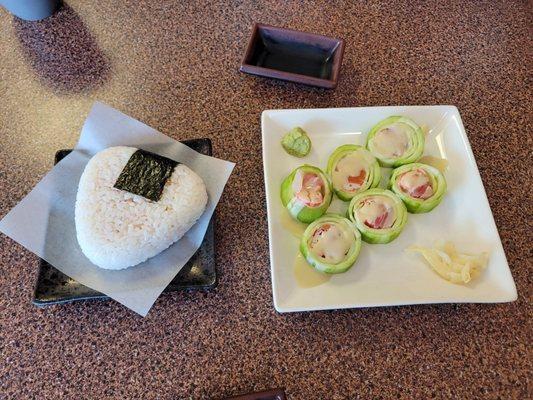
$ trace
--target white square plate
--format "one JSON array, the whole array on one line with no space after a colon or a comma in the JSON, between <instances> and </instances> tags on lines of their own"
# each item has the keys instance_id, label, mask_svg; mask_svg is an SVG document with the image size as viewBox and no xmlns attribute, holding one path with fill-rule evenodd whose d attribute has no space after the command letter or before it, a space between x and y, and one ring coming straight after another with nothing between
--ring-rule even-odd
<instances>
[{"instance_id":1,"label":"white square plate","mask_svg":"<svg viewBox=\"0 0 533 400\"><path fill-rule=\"evenodd\" d=\"M473 303L506 302L516 300L517 293L477 167L457 108L453 106L395 106L387 107L324 109L270 110L262 113L262 141L269 230L271 268L274 303L276 310L283 312L432 303ZM303 288L297 285L294 274L294 261L298 251L298 239L282 226L281 216L284 211L279 195L281 182L294 168L305 163L325 169L328 157L335 148L346 143L364 144L367 133L374 124L391 115L404 115L429 128L424 154L447 158L449 165L446 175L448 190L441 204L430 213L408 216L408 221L401 235L391 243L384 245L363 243L360 255L355 265L346 273L333 276L329 281L311 288ZM404 252L405 248L412 244L431 246L438 240L452 240L460 251L475 253L488 250L490 257L489 266L476 280L465 286L450 283L442 279L427 266L420 255ZM305 159L299 159L288 155L280 145L281 137L294 126L300 126L309 133L312 143L312 151ZM343 212L347 206L336 198L330 209Z\"/></svg>"}]
</instances>

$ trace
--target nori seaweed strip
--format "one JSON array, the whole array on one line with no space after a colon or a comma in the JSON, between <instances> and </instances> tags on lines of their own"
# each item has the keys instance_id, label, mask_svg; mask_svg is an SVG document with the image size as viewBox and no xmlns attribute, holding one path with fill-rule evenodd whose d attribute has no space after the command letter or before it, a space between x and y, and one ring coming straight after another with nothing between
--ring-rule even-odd
<instances>
[{"instance_id":1,"label":"nori seaweed strip","mask_svg":"<svg viewBox=\"0 0 533 400\"><path fill-rule=\"evenodd\" d=\"M165 183L172 174L175 168L179 163L175 161L159 155L143 150L137 150L130 158L118 178L114 185L115 188L127 191L134 194L142 196L152 201L158 201L161 197Z\"/></svg>"}]
</instances>

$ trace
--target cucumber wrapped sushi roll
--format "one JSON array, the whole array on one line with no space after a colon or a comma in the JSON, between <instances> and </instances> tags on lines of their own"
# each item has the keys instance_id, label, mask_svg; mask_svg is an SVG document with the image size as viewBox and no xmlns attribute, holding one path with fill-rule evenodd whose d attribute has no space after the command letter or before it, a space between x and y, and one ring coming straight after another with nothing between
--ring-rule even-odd
<instances>
[{"instance_id":1,"label":"cucumber wrapped sushi roll","mask_svg":"<svg viewBox=\"0 0 533 400\"><path fill-rule=\"evenodd\" d=\"M361 236L348 219L334 214L327 214L309 225L302 236L300 244L300 251L310 265L319 271L330 274L342 273L348 270L356 261L360 251L361 245Z\"/></svg>"},{"instance_id":2,"label":"cucumber wrapped sushi roll","mask_svg":"<svg viewBox=\"0 0 533 400\"><path fill-rule=\"evenodd\" d=\"M375 157L367 150L362 146L349 144L338 147L331 155L328 161L327 170L328 175L331 177L332 187L336 195L343 201L350 201L355 194L366 190L378 186L381 178L381 172L379 164Z\"/></svg>"},{"instance_id":3,"label":"cucumber wrapped sushi roll","mask_svg":"<svg viewBox=\"0 0 533 400\"><path fill-rule=\"evenodd\" d=\"M395 239L401 232L407 220L407 210L400 198L390 191L378 188L374 188L358 194L353 197L348 208L348 217L355 225L357 229L361 232L362 240L369 243L388 243Z\"/></svg>"},{"instance_id":4,"label":"cucumber wrapped sushi roll","mask_svg":"<svg viewBox=\"0 0 533 400\"><path fill-rule=\"evenodd\" d=\"M331 185L328 178L323 171L316 167L308 165L304 165L297 168L282 182L281 191L281 199L283 204L293 218L304 223L310 223L324 214L330 205L332 198L332 194Z\"/></svg>"},{"instance_id":5,"label":"cucumber wrapped sushi roll","mask_svg":"<svg viewBox=\"0 0 533 400\"><path fill-rule=\"evenodd\" d=\"M367 137L367 148L379 161L382 167L395 167L417 161L421 156L424 150L425 140L424 134L422 130L414 121L407 117L401 116L392 116L381 121L372 128Z\"/></svg>"},{"instance_id":6,"label":"cucumber wrapped sushi roll","mask_svg":"<svg viewBox=\"0 0 533 400\"><path fill-rule=\"evenodd\" d=\"M431 166L420 163L413 163L399 167L393 171L389 184L391 189L404 203L409 213L422 213L429 212L440 203L446 191L447 186L446 181L442 173L437 169Z\"/></svg>"}]
</instances>

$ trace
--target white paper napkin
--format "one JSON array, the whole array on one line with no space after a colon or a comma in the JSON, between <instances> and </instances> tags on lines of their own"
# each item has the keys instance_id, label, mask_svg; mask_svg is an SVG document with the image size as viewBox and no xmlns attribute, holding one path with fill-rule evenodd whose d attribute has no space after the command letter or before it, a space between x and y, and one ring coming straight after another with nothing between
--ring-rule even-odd
<instances>
[{"instance_id":1,"label":"white paper napkin","mask_svg":"<svg viewBox=\"0 0 533 400\"><path fill-rule=\"evenodd\" d=\"M144 124L100 102L95 102L84 124L79 141L73 152L56 165L34 188L29 194L0 221L0 231L19 243L64 273L82 284L105 294L141 315L146 315L160 294L201 245L209 222L235 164L199 153ZM158 255L137 266L118 271L111 271L98 268L85 257L77 243L74 216L74 209L79 179L89 159L96 153L108 147L117 145L132 146L156 153L184 164L200 175L206 184L209 200L205 211L202 216L183 238Z\"/></svg>"}]
</instances>

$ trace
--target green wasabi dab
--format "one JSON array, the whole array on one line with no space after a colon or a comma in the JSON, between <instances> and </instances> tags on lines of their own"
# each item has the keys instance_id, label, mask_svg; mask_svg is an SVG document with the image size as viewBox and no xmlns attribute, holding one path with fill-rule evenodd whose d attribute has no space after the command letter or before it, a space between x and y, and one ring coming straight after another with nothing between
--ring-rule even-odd
<instances>
[{"instance_id":1,"label":"green wasabi dab","mask_svg":"<svg viewBox=\"0 0 533 400\"><path fill-rule=\"evenodd\" d=\"M295 127L283 136L281 144L287 153L293 156L301 158L306 156L310 152L311 148L311 143L310 139L307 134L303 129L299 127Z\"/></svg>"}]
</instances>

